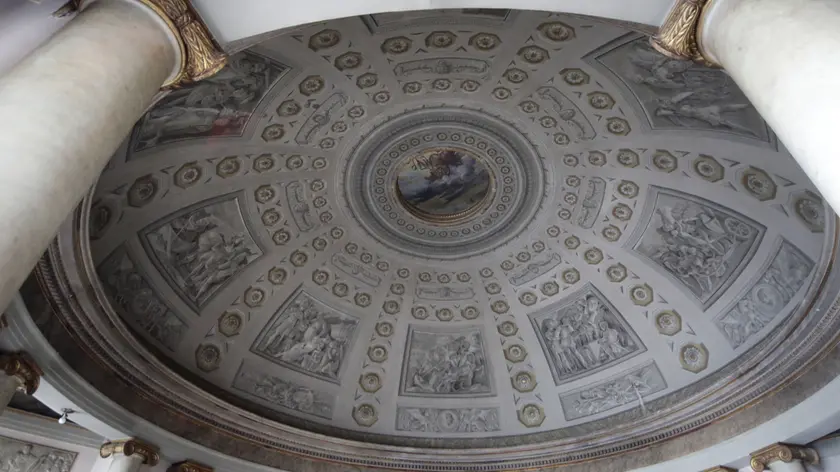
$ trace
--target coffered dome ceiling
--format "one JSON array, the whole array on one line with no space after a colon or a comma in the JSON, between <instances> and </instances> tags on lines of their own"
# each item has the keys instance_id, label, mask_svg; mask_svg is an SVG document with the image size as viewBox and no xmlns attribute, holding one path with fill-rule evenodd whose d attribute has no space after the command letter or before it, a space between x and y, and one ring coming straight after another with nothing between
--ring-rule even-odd
<instances>
[{"instance_id":1,"label":"coffered dome ceiling","mask_svg":"<svg viewBox=\"0 0 840 472\"><path fill-rule=\"evenodd\" d=\"M661 57L639 33L593 19L536 12L464 10L355 17L299 28L235 55L222 74L169 95L141 119L88 200L90 225L64 231L63 271L95 266L86 309L106 344L102 320L122 318L115 329L147 364L131 381L159 391L160 403L246 440L308 454L305 430L337 438L319 457L362 464L406 468L422 467L424 448L446 448L468 463L450 467L532 467L598 457L660 440L703 425L748 404L792 376L822 347L796 344L795 327L812 326L816 342L834 326L833 312L809 313L832 257L836 225L812 185L725 73ZM361 443L376 444L363 459L349 458ZM278 437L297 446L265 443ZM496 448L492 459L478 448Z\"/></svg>"}]
</instances>

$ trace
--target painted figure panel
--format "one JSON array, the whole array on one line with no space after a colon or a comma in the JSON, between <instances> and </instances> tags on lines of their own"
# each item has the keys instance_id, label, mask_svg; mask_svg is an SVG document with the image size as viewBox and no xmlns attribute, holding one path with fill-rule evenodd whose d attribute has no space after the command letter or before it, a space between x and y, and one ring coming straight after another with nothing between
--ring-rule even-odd
<instances>
[{"instance_id":1,"label":"painted figure panel","mask_svg":"<svg viewBox=\"0 0 840 472\"><path fill-rule=\"evenodd\" d=\"M494 391L489 360L486 356L483 338L480 327L472 326L455 329L420 327L411 325L409 329L406 351L404 356L400 395L419 396L478 396L493 395Z\"/></svg>"},{"instance_id":2,"label":"painted figure panel","mask_svg":"<svg viewBox=\"0 0 840 472\"><path fill-rule=\"evenodd\" d=\"M70 472L76 459L77 453L41 445L33 444L6 437L0 437L0 471L5 472Z\"/></svg>"},{"instance_id":3,"label":"painted figure panel","mask_svg":"<svg viewBox=\"0 0 840 472\"><path fill-rule=\"evenodd\" d=\"M676 60L664 56L653 49L646 38L640 38L621 45L595 58L620 78L638 99L653 129L673 129L677 128L704 129L726 132L769 141L768 129L764 121L732 79L722 71L707 68L688 61Z\"/></svg>"},{"instance_id":4,"label":"painted figure panel","mask_svg":"<svg viewBox=\"0 0 840 472\"><path fill-rule=\"evenodd\" d=\"M226 196L218 199L202 202L152 224L142 231L141 239L148 255L158 269L189 306L198 311L230 280L264 253L253 239L244 219L237 196Z\"/></svg>"},{"instance_id":5,"label":"painted figure panel","mask_svg":"<svg viewBox=\"0 0 840 472\"><path fill-rule=\"evenodd\" d=\"M495 407L489 408L434 408L412 407L399 407L397 411L396 430L401 431L436 433L478 433L500 431L499 409Z\"/></svg>"},{"instance_id":6,"label":"painted figure panel","mask_svg":"<svg viewBox=\"0 0 840 472\"><path fill-rule=\"evenodd\" d=\"M777 250L768 264L760 271L761 277L737 302L733 307L714 322L733 348L737 348L749 340L751 336L760 331L779 315L805 283L815 264L803 253L789 242L782 240Z\"/></svg>"},{"instance_id":7,"label":"painted figure panel","mask_svg":"<svg viewBox=\"0 0 840 472\"><path fill-rule=\"evenodd\" d=\"M631 403L637 404L645 411L644 398L667 388L667 384L655 362L652 361L644 365L594 385L590 385L575 391L560 395L560 399L566 421L570 421L607 411Z\"/></svg>"},{"instance_id":8,"label":"painted figure panel","mask_svg":"<svg viewBox=\"0 0 840 472\"><path fill-rule=\"evenodd\" d=\"M231 387L265 401L280 408L308 414L327 419L332 419L335 398L331 395L258 370L242 363Z\"/></svg>"},{"instance_id":9,"label":"painted figure panel","mask_svg":"<svg viewBox=\"0 0 840 472\"><path fill-rule=\"evenodd\" d=\"M319 301L302 289L298 289L279 310L262 331L252 347L251 351L273 362L314 377L339 384L340 374L359 322L358 318L341 312Z\"/></svg>"},{"instance_id":10,"label":"painted figure panel","mask_svg":"<svg viewBox=\"0 0 840 472\"><path fill-rule=\"evenodd\" d=\"M136 265L122 245L108 256L97 269L105 292L117 313L132 325L149 335L153 339L171 351L175 351L187 330L187 325L170 310L163 300L152 288L144 276L136 270Z\"/></svg>"},{"instance_id":11,"label":"painted figure panel","mask_svg":"<svg viewBox=\"0 0 840 472\"><path fill-rule=\"evenodd\" d=\"M551 368L555 383L560 384L601 370L647 350L636 334L621 315L593 285L588 285L560 302L529 317Z\"/></svg>"},{"instance_id":12,"label":"painted figure panel","mask_svg":"<svg viewBox=\"0 0 840 472\"><path fill-rule=\"evenodd\" d=\"M704 199L653 186L646 202L645 215L641 220L648 223L639 227L630 243L635 251L677 280L705 309L717 300L748 263L759 244L764 232L764 227L743 215Z\"/></svg>"},{"instance_id":13,"label":"painted figure panel","mask_svg":"<svg viewBox=\"0 0 840 472\"><path fill-rule=\"evenodd\" d=\"M433 148L405 160L399 168L397 179L397 190L403 201L418 213L435 217L453 216L464 213L484 201L491 190L491 180L489 171L485 164L470 153L454 148Z\"/></svg>"},{"instance_id":14,"label":"painted figure panel","mask_svg":"<svg viewBox=\"0 0 840 472\"><path fill-rule=\"evenodd\" d=\"M289 70L287 66L253 53L243 52L232 57L229 65L217 74L194 84L172 91L141 119L134 132L132 150L139 151L155 146L185 139L224 136L241 136L252 113L274 83Z\"/></svg>"}]
</instances>

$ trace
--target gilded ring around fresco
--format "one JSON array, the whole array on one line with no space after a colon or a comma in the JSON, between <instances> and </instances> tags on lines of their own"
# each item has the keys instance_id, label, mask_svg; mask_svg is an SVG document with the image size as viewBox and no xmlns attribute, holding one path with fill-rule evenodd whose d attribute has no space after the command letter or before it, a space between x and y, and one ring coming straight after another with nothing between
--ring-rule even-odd
<instances>
[{"instance_id":1,"label":"gilded ring around fresco","mask_svg":"<svg viewBox=\"0 0 840 472\"><path fill-rule=\"evenodd\" d=\"M519 130L497 117L465 108L426 108L383 117L350 152L345 162L343 197L354 217L370 235L390 247L412 255L450 259L470 257L488 251L521 233L539 207L544 195L544 178L541 157Z\"/></svg>"}]
</instances>

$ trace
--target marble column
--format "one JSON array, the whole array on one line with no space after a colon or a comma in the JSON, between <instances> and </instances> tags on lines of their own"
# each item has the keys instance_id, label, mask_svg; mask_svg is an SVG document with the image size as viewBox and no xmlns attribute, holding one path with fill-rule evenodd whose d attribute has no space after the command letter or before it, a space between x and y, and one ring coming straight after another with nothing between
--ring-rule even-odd
<instances>
[{"instance_id":1,"label":"marble column","mask_svg":"<svg viewBox=\"0 0 840 472\"><path fill-rule=\"evenodd\" d=\"M653 46L669 56L689 59L722 67L736 82L835 210L840 212L840 160L835 158L835 124L840 98L837 88L840 71L840 4L835 0L678 0L653 40ZM812 207L805 212L814 213Z\"/></svg>"},{"instance_id":2,"label":"marble column","mask_svg":"<svg viewBox=\"0 0 840 472\"><path fill-rule=\"evenodd\" d=\"M157 448L151 445L135 439L108 442L100 447L100 457L105 458L113 457L113 459L107 472L139 472L150 469L159 463L159 456Z\"/></svg>"},{"instance_id":3,"label":"marble column","mask_svg":"<svg viewBox=\"0 0 840 472\"><path fill-rule=\"evenodd\" d=\"M7 406L16 392L20 392L30 395L34 394L38 387L42 373L40 369L29 356L22 353L0 354L0 386L0 413Z\"/></svg>"},{"instance_id":4,"label":"marble column","mask_svg":"<svg viewBox=\"0 0 840 472\"><path fill-rule=\"evenodd\" d=\"M93 184L109 159L136 122L163 88L199 80L218 71L227 61L185 0L100 0L90 3L61 30L0 79L0 185L4 198L0 198L0 221L4 221L4 231L0 232L0 266L4 275L0 281L0 309L6 306L63 222Z\"/></svg>"},{"instance_id":5,"label":"marble column","mask_svg":"<svg viewBox=\"0 0 840 472\"><path fill-rule=\"evenodd\" d=\"M750 454L750 466L754 472L762 472L766 470L773 472L806 472L805 463L810 464L819 464L819 456L815 450L807 447L780 443L776 443L754 452Z\"/></svg>"}]
</instances>

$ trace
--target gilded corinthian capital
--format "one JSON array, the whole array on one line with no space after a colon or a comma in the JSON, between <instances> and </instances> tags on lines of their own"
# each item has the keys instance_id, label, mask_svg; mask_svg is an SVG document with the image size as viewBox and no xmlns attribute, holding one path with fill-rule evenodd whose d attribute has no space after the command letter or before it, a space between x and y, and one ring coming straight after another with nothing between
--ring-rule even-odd
<instances>
[{"instance_id":1,"label":"gilded corinthian capital","mask_svg":"<svg viewBox=\"0 0 840 472\"><path fill-rule=\"evenodd\" d=\"M151 466L157 465L159 461L159 455L156 447L136 439L126 439L128 440L113 441L103 444L100 448L100 457L105 458L121 454L128 456L136 455L142 457L144 464Z\"/></svg>"},{"instance_id":2,"label":"gilded corinthian capital","mask_svg":"<svg viewBox=\"0 0 840 472\"><path fill-rule=\"evenodd\" d=\"M165 22L178 42L181 54L180 70L177 76L164 85L164 89L176 88L214 75L227 64L227 56L213 39L209 31L193 8L188 0L124 0L128 1L136 1L148 7ZM91 0L69 0L66 4L53 13L53 16L62 17L77 13Z\"/></svg>"},{"instance_id":3,"label":"gilded corinthian capital","mask_svg":"<svg viewBox=\"0 0 840 472\"><path fill-rule=\"evenodd\" d=\"M166 88L174 88L209 77L215 74L227 64L227 56L219 47L213 39L209 31L195 12L188 0L139 0L158 14L168 25L180 43L182 55L180 75L163 86Z\"/></svg>"},{"instance_id":4,"label":"gilded corinthian capital","mask_svg":"<svg viewBox=\"0 0 840 472\"><path fill-rule=\"evenodd\" d=\"M815 449L806 447L780 443L776 443L754 452L750 454L750 466L754 472L761 472L765 470L770 463L778 461L789 462L796 460L811 464L819 464L819 457Z\"/></svg>"},{"instance_id":5,"label":"gilded corinthian capital","mask_svg":"<svg viewBox=\"0 0 840 472\"><path fill-rule=\"evenodd\" d=\"M651 38L651 45L662 54L677 59L691 60L710 67L720 67L702 55L698 43L698 28L703 10L710 0L677 0L659 29L658 33Z\"/></svg>"},{"instance_id":6,"label":"gilded corinthian capital","mask_svg":"<svg viewBox=\"0 0 840 472\"><path fill-rule=\"evenodd\" d=\"M18 384L18 390L28 395L33 395L38 388L40 383L40 378L43 374L41 370L29 356L23 353L0 354L0 369L8 376L17 378Z\"/></svg>"}]
</instances>

